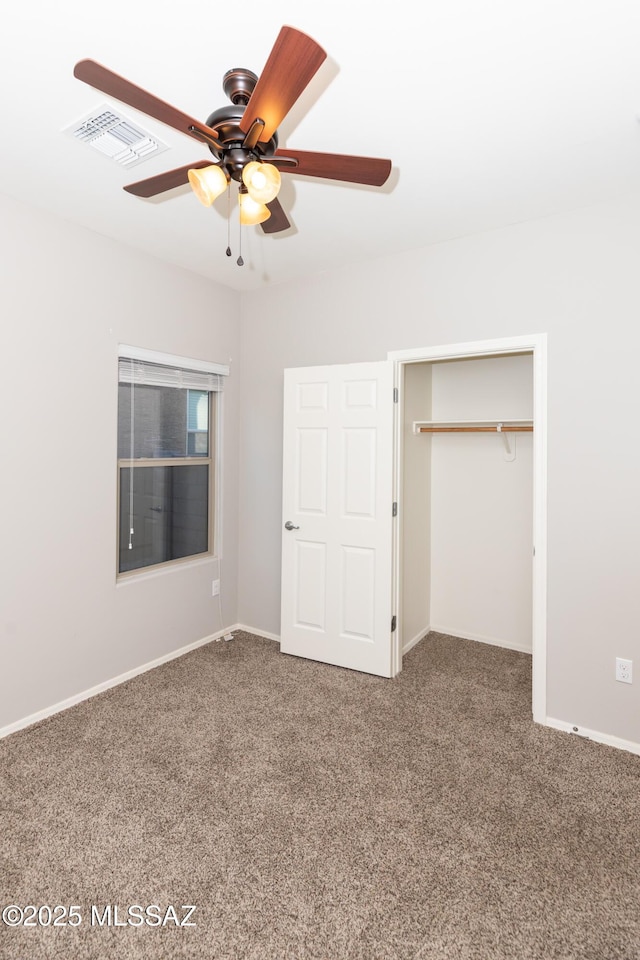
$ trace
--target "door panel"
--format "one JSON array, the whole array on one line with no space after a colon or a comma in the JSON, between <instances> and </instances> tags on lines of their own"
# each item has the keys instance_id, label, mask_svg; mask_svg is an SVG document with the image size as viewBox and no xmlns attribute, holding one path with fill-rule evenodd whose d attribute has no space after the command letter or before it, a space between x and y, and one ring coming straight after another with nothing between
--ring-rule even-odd
<instances>
[{"instance_id":1,"label":"door panel","mask_svg":"<svg viewBox=\"0 0 640 960\"><path fill-rule=\"evenodd\" d=\"M295 627L324 631L325 625L325 610L323 600L326 593L326 548L324 544L295 539L295 594L296 600Z\"/></svg>"},{"instance_id":2,"label":"door panel","mask_svg":"<svg viewBox=\"0 0 640 960\"><path fill-rule=\"evenodd\" d=\"M356 638L370 642L374 642L375 576L375 552L370 548L342 546L342 587L340 629L341 636Z\"/></svg>"},{"instance_id":3,"label":"door panel","mask_svg":"<svg viewBox=\"0 0 640 960\"><path fill-rule=\"evenodd\" d=\"M364 517L375 520L376 482L376 429L358 429L348 428L343 431L343 462L344 466L343 483L343 500L342 509L344 517Z\"/></svg>"},{"instance_id":4,"label":"door panel","mask_svg":"<svg viewBox=\"0 0 640 960\"><path fill-rule=\"evenodd\" d=\"M281 651L287 653L383 676L391 676L393 440L393 363L383 362L285 370ZM293 528L283 529L287 520Z\"/></svg>"},{"instance_id":5,"label":"door panel","mask_svg":"<svg viewBox=\"0 0 640 960\"><path fill-rule=\"evenodd\" d=\"M325 515L327 504L327 460L328 438L326 429L306 428L296 430L296 503L298 512Z\"/></svg>"}]
</instances>

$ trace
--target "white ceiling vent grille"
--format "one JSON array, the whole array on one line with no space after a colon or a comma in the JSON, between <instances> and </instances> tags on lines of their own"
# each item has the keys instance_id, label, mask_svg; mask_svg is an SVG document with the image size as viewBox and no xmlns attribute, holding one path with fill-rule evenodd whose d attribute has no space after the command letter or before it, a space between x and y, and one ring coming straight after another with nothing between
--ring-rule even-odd
<instances>
[{"instance_id":1,"label":"white ceiling vent grille","mask_svg":"<svg viewBox=\"0 0 640 960\"><path fill-rule=\"evenodd\" d=\"M110 106L103 105L64 131L80 141L88 144L93 148L126 168L131 168L170 148L156 137L122 115L116 114Z\"/></svg>"}]
</instances>

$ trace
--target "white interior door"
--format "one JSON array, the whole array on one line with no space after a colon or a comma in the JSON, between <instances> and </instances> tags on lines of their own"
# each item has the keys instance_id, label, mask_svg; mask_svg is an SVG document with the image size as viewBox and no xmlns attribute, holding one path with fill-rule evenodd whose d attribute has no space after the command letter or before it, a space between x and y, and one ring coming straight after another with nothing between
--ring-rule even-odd
<instances>
[{"instance_id":1,"label":"white interior door","mask_svg":"<svg viewBox=\"0 0 640 960\"><path fill-rule=\"evenodd\" d=\"M383 676L392 676L393 448L393 362L386 361L332 366L298 368L285 370L284 417L281 652Z\"/></svg>"}]
</instances>

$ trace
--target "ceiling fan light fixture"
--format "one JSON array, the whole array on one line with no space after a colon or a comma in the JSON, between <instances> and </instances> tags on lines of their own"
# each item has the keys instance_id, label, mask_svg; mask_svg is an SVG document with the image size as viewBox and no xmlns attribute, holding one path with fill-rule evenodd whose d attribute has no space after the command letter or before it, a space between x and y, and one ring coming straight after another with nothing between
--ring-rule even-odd
<instances>
[{"instance_id":1,"label":"ceiling fan light fixture","mask_svg":"<svg viewBox=\"0 0 640 960\"><path fill-rule=\"evenodd\" d=\"M227 177L222 167L214 164L203 168L188 169L188 179L195 194L202 204L208 207L226 190L228 182Z\"/></svg>"},{"instance_id":2,"label":"ceiling fan light fixture","mask_svg":"<svg viewBox=\"0 0 640 960\"><path fill-rule=\"evenodd\" d=\"M258 203L265 204L270 202L276 198L279 192L281 184L281 175L277 167L270 163L255 161L249 161L242 170L242 179L247 189L249 196Z\"/></svg>"},{"instance_id":3,"label":"ceiling fan light fixture","mask_svg":"<svg viewBox=\"0 0 640 960\"><path fill-rule=\"evenodd\" d=\"M272 215L266 205L255 200L246 192L241 188L239 192L240 223L244 225L256 225L264 222Z\"/></svg>"}]
</instances>

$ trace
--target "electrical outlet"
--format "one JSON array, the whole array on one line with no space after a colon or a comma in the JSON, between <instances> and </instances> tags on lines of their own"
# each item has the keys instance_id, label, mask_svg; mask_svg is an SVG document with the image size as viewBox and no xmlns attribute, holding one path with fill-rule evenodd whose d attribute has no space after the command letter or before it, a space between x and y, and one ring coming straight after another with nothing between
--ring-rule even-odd
<instances>
[{"instance_id":1,"label":"electrical outlet","mask_svg":"<svg viewBox=\"0 0 640 960\"><path fill-rule=\"evenodd\" d=\"M219 579L217 580L213 580L212 583L212 596L215 597L219 595L220 593L220 581Z\"/></svg>"},{"instance_id":2,"label":"electrical outlet","mask_svg":"<svg viewBox=\"0 0 640 960\"><path fill-rule=\"evenodd\" d=\"M632 683L632 661L628 659L616 658L616 672L615 676L617 681L627 683Z\"/></svg>"}]
</instances>

